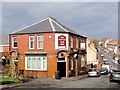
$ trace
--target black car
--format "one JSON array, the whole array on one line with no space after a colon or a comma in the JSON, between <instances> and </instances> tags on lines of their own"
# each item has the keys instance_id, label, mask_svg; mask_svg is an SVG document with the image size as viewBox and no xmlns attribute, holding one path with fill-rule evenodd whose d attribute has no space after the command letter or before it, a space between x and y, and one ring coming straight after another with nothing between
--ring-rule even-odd
<instances>
[{"instance_id":1,"label":"black car","mask_svg":"<svg viewBox=\"0 0 120 90\"><path fill-rule=\"evenodd\" d=\"M110 82L111 82L115 81L120 82L120 70L113 70L110 75Z\"/></svg>"},{"instance_id":2,"label":"black car","mask_svg":"<svg viewBox=\"0 0 120 90\"><path fill-rule=\"evenodd\" d=\"M107 68L106 67L102 67L100 71L101 76L102 75L105 75L109 73Z\"/></svg>"}]
</instances>

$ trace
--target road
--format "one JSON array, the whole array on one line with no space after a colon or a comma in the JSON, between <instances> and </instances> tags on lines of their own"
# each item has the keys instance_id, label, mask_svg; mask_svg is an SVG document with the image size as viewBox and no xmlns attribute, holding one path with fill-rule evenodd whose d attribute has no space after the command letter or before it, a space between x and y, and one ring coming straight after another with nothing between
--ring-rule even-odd
<instances>
[{"instance_id":1,"label":"road","mask_svg":"<svg viewBox=\"0 0 120 90\"><path fill-rule=\"evenodd\" d=\"M112 57L107 54L102 48L100 52L101 54L102 52L105 58L106 56L106 58L113 67L113 69L115 69L120 70L120 64L116 63L115 62L114 58L113 60Z\"/></svg>"},{"instance_id":2,"label":"road","mask_svg":"<svg viewBox=\"0 0 120 90\"><path fill-rule=\"evenodd\" d=\"M83 79L80 80L76 79L69 79L67 78L59 80L49 79L50 78L46 79L48 78L42 79L36 79L29 83L23 86L17 87L16 87L16 89L27 88L37 88L35 89L42 88L116 88L120 87L120 84L114 82L110 83L109 80L109 74L107 75L103 75L100 77L90 77ZM10 90L15 89L15 88L10 88L12 89L7 89L5 90Z\"/></svg>"},{"instance_id":3,"label":"road","mask_svg":"<svg viewBox=\"0 0 120 90\"><path fill-rule=\"evenodd\" d=\"M118 88L118 84L116 83L110 83L109 80L109 76L107 75L103 75L103 76L96 78L98 77L92 77L81 80L74 81L64 82L66 83L62 83L58 86L61 88Z\"/></svg>"}]
</instances>

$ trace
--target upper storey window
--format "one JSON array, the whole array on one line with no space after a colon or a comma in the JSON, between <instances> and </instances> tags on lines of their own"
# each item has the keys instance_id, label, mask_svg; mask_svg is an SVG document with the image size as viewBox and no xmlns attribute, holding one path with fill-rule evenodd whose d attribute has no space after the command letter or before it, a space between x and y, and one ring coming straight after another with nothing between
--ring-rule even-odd
<instances>
[{"instance_id":1,"label":"upper storey window","mask_svg":"<svg viewBox=\"0 0 120 90\"><path fill-rule=\"evenodd\" d=\"M78 38L76 38L76 48L78 48Z\"/></svg>"},{"instance_id":2,"label":"upper storey window","mask_svg":"<svg viewBox=\"0 0 120 90\"><path fill-rule=\"evenodd\" d=\"M12 38L12 48L17 48L17 38L18 37L14 36Z\"/></svg>"},{"instance_id":3,"label":"upper storey window","mask_svg":"<svg viewBox=\"0 0 120 90\"><path fill-rule=\"evenodd\" d=\"M70 40L70 45L72 49L73 47L73 37L71 35Z\"/></svg>"},{"instance_id":4,"label":"upper storey window","mask_svg":"<svg viewBox=\"0 0 120 90\"><path fill-rule=\"evenodd\" d=\"M41 35L39 36L37 36L37 49L43 49L43 36Z\"/></svg>"},{"instance_id":5,"label":"upper storey window","mask_svg":"<svg viewBox=\"0 0 120 90\"><path fill-rule=\"evenodd\" d=\"M29 49L34 49L34 36L29 36Z\"/></svg>"}]
</instances>

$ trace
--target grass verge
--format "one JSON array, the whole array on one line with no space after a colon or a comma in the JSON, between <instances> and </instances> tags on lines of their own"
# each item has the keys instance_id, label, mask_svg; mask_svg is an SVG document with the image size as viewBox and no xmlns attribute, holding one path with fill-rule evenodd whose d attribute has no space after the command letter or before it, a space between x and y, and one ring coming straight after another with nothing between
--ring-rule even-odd
<instances>
[{"instance_id":1,"label":"grass verge","mask_svg":"<svg viewBox=\"0 0 120 90\"><path fill-rule=\"evenodd\" d=\"M14 78L10 77L6 77L2 76L1 78L0 76L0 84L8 84L13 83L17 83L21 82L21 80Z\"/></svg>"}]
</instances>

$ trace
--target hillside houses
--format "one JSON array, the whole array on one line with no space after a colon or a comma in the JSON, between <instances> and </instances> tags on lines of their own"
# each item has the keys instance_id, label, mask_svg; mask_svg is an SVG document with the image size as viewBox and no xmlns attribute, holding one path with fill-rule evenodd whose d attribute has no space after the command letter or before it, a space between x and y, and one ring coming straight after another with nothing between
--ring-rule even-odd
<instances>
[{"instance_id":1,"label":"hillside houses","mask_svg":"<svg viewBox=\"0 0 120 90\"><path fill-rule=\"evenodd\" d=\"M92 68L94 68L92 67L99 69L101 68L102 64L101 60L100 62L99 54L96 48L95 47L94 43L92 43L90 39L87 39L87 65L89 68L87 69Z\"/></svg>"},{"instance_id":2,"label":"hillside houses","mask_svg":"<svg viewBox=\"0 0 120 90\"><path fill-rule=\"evenodd\" d=\"M107 52L111 52L117 55L120 53L120 49L119 51L120 45L118 43L118 39L107 39L105 42L104 48L105 47L107 51Z\"/></svg>"}]
</instances>

